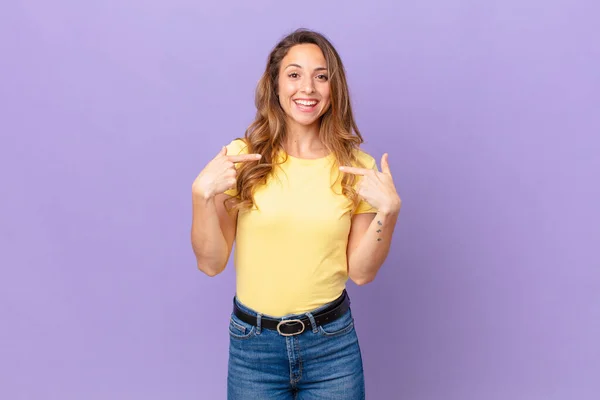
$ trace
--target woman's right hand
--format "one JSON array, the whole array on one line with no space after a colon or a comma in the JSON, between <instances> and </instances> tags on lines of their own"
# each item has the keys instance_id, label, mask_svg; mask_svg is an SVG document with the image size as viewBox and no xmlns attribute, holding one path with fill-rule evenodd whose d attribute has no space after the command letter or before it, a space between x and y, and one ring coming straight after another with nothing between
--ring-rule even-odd
<instances>
[{"instance_id":1,"label":"woman's right hand","mask_svg":"<svg viewBox=\"0 0 600 400\"><path fill-rule=\"evenodd\" d=\"M237 171L235 167L235 163L253 161L259 160L262 156L259 154L247 154L227 156L227 147L223 147L217 156L210 161L195 179L192 186L192 193L195 198L205 199L209 199L230 189L235 188L237 181Z\"/></svg>"}]
</instances>

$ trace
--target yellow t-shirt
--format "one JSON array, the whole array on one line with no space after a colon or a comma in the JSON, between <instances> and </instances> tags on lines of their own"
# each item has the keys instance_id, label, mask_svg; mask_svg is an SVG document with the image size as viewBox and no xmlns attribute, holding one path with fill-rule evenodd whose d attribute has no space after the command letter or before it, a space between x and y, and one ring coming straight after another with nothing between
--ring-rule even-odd
<instances>
[{"instance_id":1,"label":"yellow t-shirt","mask_svg":"<svg viewBox=\"0 0 600 400\"><path fill-rule=\"evenodd\" d=\"M302 159L289 156L283 164L273 169L265 184L255 190L253 209L239 211L235 243L234 262L236 273L236 294L242 303L260 313L276 317L310 311L336 299L342 292L348 279L346 254L351 222L352 202L343 195L337 168L331 169L336 158L332 155L317 159ZM246 143L239 139L231 142L227 147L227 155L247 154ZM375 159L359 149L358 156L366 168L377 169ZM362 200L354 213L376 213L375 209ZM237 194L235 190L225 192L233 197ZM335 179L337 183L332 191L331 184Z\"/></svg>"}]
</instances>

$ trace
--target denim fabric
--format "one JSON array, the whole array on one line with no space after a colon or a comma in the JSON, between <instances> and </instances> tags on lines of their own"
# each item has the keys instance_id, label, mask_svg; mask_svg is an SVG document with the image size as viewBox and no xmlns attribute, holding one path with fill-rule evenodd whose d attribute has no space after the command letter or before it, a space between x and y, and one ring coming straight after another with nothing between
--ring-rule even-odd
<instances>
[{"instance_id":1,"label":"denim fabric","mask_svg":"<svg viewBox=\"0 0 600 400\"><path fill-rule=\"evenodd\" d=\"M228 373L228 400L250 399L255 400L288 400L324 399L365 400L365 389L362 359L351 310L348 310L344 315L336 320L298 335L289 337L281 336L278 332L253 326L242 321L232 313L229 326L230 339ZM307 314L287 316L281 319L293 319L306 315L312 320L312 315L328 305L324 306ZM236 299L237 303L244 312L257 316L256 312L243 305Z\"/></svg>"}]
</instances>

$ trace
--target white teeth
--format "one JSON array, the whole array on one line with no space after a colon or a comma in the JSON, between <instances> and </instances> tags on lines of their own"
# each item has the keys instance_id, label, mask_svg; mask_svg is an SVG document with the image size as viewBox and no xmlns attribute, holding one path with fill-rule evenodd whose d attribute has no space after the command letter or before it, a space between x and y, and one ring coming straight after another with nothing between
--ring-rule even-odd
<instances>
[{"instance_id":1,"label":"white teeth","mask_svg":"<svg viewBox=\"0 0 600 400\"><path fill-rule=\"evenodd\" d=\"M313 106L317 104L317 102L315 101L310 101L296 100L295 102L298 104L306 106Z\"/></svg>"}]
</instances>

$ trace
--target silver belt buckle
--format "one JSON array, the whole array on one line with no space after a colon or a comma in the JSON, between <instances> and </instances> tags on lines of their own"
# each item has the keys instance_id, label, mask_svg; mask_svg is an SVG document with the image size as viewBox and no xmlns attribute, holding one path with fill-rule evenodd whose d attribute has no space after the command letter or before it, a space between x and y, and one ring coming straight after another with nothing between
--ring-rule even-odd
<instances>
[{"instance_id":1,"label":"silver belt buckle","mask_svg":"<svg viewBox=\"0 0 600 400\"><path fill-rule=\"evenodd\" d=\"M293 319L291 320L283 320L278 323L277 328L278 333L283 336L293 336L298 335L304 332L305 328L305 326L304 322L299 319ZM280 327L282 324L295 323L293 322L299 323L302 325L302 329L300 332L288 334L281 332Z\"/></svg>"}]
</instances>

